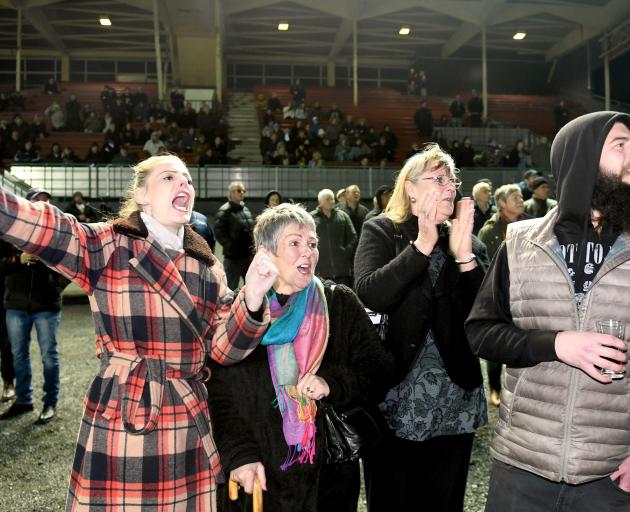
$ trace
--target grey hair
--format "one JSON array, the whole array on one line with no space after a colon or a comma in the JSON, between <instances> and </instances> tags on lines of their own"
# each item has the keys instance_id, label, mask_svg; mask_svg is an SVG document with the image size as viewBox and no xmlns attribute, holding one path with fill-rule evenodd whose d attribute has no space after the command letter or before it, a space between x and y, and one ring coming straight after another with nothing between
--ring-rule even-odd
<instances>
[{"instance_id":1,"label":"grey hair","mask_svg":"<svg viewBox=\"0 0 630 512\"><path fill-rule=\"evenodd\" d=\"M499 204L499 200L506 201L510 195L516 192L522 193L521 189L518 184L507 184L500 187L496 190L494 194L495 202L497 208L500 208Z\"/></svg>"},{"instance_id":2,"label":"grey hair","mask_svg":"<svg viewBox=\"0 0 630 512\"><path fill-rule=\"evenodd\" d=\"M269 251L275 255L277 251L278 242L285 228L291 224L297 224L308 228L316 233L316 226L313 218L301 205L285 203L272 208L267 208L258 216L253 233L255 248L258 249L261 245L266 247Z\"/></svg>"},{"instance_id":3,"label":"grey hair","mask_svg":"<svg viewBox=\"0 0 630 512\"><path fill-rule=\"evenodd\" d=\"M330 189L322 189L318 194L317 198L319 203L320 202L326 197L332 197L334 201L335 197L334 192Z\"/></svg>"},{"instance_id":4,"label":"grey hair","mask_svg":"<svg viewBox=\"0 0 630 512\"><path fill-rule=\"evenodd\" d=\"M481 191L484 190L491 190L492 187L487 183L485 182L478 182L473 186L472 193L472 198L476 201L478 200L478 196Z\"/></svg>"}]
</instances>

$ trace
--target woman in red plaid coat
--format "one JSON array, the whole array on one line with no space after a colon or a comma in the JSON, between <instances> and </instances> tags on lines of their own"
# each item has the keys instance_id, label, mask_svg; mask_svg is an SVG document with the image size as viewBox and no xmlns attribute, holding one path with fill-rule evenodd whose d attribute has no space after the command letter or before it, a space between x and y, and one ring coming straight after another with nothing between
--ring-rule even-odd
<instances>
[{"instance_id":1,"label":"woman in red plaid coat","mask_svg":"<svg viewBox=\"0 0 630 512\"><path fill-rule=\"evenodd\" d=\"M195 194L188 171L181 159L170 155L150 158L137 165L131 193L119 219L111 223L84 224L46 203L30 203L0 189L0 236L26 252L34 254L82 287L88 294L94 319L100 370L87 392L66 505L66 511L216 511L215 488L220 465L212 434L204 379L210 376L204 366L207 356L225 365L242 360L254 349L270 320L264 296L278 275L264 250L258 252L247 275L247 285L235 297L227 288L222 266L214 258L207 245L188 225Z\"/></svg>"}]
</instances>

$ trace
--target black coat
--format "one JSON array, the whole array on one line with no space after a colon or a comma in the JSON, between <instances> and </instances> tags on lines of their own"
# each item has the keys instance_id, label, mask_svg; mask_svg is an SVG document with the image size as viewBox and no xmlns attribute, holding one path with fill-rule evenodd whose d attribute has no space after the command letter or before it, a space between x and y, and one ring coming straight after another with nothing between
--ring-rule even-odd
<instances>
[{"instance_id":1,"label":"black coat","mask_svg":"<svg viewBox=\"0 0 630 512\"><path fill-rule=\"evenodd\" d=\"M244 205L228 201L220 207L217 213L215 221L215 234L216 238L222 246L224 257L230 259L239 259L253 256L253 229L255 222L250 210Z\"/></svg>"},{"instance_id":2,"label":"black coat","mask_svg":"<svg viewBox=\"0 0 630 512\"><path fill-rule=\"evenodd\" d=\"M212 377L208 384L210 408L215 438L227 481L230 471L248 463L261 461L265 467L268 491L264 493L264 509L276 512L316 511L317 487L322 463L320 457L323 443L321 418L318 413L315 464L294 464L285 473L279 469L287 457L288 449L282 433L282 419L279 411L273 405L275 398L269 367L266 347L260 345L240 364L228 367L212 366ZM392 382L393 359L384 349L374 327L353 292L343 285L337 285L332 293L327 282L326 293L329 305L330 331L327 348L318 375L329 384L330 394L325 401L334 405L350 405L368 401L379 402ZM219 495L219 508L224 499ZM331 304L331 292L334 296Z\"/></svg>"},{"instance_id":3,"label":"black coat","mask_svg":"<svg viewBox=\"0 0 630 512\"><path fill-rule=\"evenodd\" d=\"M469 313L488 266L488 260L484 245L473 235L473 251L478 257L478 266L472 271L460 273L454 259L448 252L448 228L442 227L438 243L448 255L436 284L432 286L429 271L430 259L415 250L410 244L418 235L417 217L413 216L405 222L396 226L390 219L383 215L371 219L363 225L363 233L357 249L354 267L356 293L365 305L375 311L388 314L386 342L396 358L398 379L402 380L411 366L428 330L432 329L437 347L451 381L465 389L474 389L482 383L479 361L470 350L464 329L464 323Z\"/></svg>"}]
</instances>

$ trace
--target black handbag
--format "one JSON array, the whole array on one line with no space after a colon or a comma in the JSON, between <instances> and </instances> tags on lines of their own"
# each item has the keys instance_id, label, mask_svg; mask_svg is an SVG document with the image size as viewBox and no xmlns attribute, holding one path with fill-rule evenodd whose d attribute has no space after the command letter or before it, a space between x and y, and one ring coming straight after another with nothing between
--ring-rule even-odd
<instances>
[{"instance_id":1,"label":"black handbag","mask_svg":"<svg viewBox=\"0 0 630 512\"><path fill-rule=\"evenodd\" d=\"M384 420L377 407L372 410L359 406L342 411L336 409L331 405L321 401L319 407L321 411L324 425L324 463L338 463L356 460L364 455L383 438L385 427Z\"/></svg>"}]
</instances>

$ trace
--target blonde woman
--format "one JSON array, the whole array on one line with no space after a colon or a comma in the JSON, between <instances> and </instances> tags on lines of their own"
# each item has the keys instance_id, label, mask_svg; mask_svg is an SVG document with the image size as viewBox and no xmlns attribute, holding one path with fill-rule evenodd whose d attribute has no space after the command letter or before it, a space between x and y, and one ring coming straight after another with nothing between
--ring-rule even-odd
<instances>
[{"instance_id":1,"label":"blonde woman","mask_svg":"<svg viewBox=\"0 0 630 512\"><path fill-rule=\"evenodd\" d=\"M196 194L186 164L173 155L151 157L134 167L134 180L119 218L109 223L83 224L48 203L30 203L0 189L0 237L39 258L78 284L88 294L95 324L97 353L101 366L87 393L66 505L66 511L174 510L216 511L215 483L220 467L210 424L203 370L207 356L226 365L241 360L254 349L269 320L265 294L277 278L277 270L263 251L257 254L248 273L247 286L234 298L226 285L223 270L204 241L188 226Z\"/></svg>"},{"instance_id":2,"label":"blonde woman","mask_svg":"<svg viewBox=\"0 0 630 512\"><path fill-rule=\"evenodd\" d=\"M470 455L475 431L487 422L487 410L479 362L469 348L463 326L484 276L487 260L484 246L472 235L474 208L473 201L467 197L458 202L457 218L450 225L447 221L453 212L456 191L459 186L452 157L433 144L406 162L397 179L393 193L384 214L369 220L364 224L355 259L355 289L360 299L371 309L389 316L386 343L393 351L397 362L399 383L391 388L380 406L391 431L380 446L364 459L369 512L417 509L419 496L424 509L434 512L462 510Z\"/></svg>"}]
</instances>

